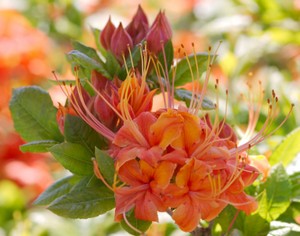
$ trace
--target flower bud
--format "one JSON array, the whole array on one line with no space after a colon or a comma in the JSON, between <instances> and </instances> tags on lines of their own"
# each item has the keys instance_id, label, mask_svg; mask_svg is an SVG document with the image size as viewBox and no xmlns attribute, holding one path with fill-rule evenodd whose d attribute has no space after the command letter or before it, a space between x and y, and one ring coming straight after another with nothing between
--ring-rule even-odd
<instances>
[{"instance_id":1,"label":"flower bud","mask_svg":"<svg viewBox=\"0 0 300 236\"><path fill-rule=\"evenodd\" d=\"M100 35L100 41L103 47L107 50L111 49L110 48L110 45L112 37L112 36L116 29L114 25L112 23L110 17L107 23L102 31Z\"/></svg>"},{"instance_id":2,"label":"flower bud","mask_svg":"<svg viewBox=\"0 0 300 236\"><path fill-rule=\"evenodd\" d=\"M148 49L153 53L157 53L162 50L162 46L168 41L171 39L172 35L172 31L169 23L164 13L160 12L157 16L150 29L146 37L147 45Z\"/></svg>"},{"instance_id":3,"label":"flower bud","mask_svg":"<svg viewBox=\"0 0 300 236\"><path fill-rule=\"evenodd\" d=\"M130 36L123 27L121 23L120 23L118 27L115 31L112 36L111 41L110 47L112 52L121 63L123 62L123 60L122 55L124 54L125 56L125 58L128 53L128 47L131 48L133 47L133 43L131 38Z\"/></svg>"},{"instance_id":4,"label":"flower bud","mask_svg":"<svg viewBox=\"0 0 300 236\"><path fill-rule=\"evenodd\" d=\"M100 121L108 128L112 130L113 130L116 128L118 120L118 117L115 112L107 103L101 96L97 95L94 102L94 111ZM107 94L103 94L106 100L110 100L110 99Z\"/></svg>"},{"instance_id":5,"label":"flower bud","mask_svg":"<svg viewBox=\"0 0 300 236\"><path fill-rule=\"evenodd\" d=\"M95 93L97 94L94 98L92 109L93 112L101 122L102 123L107 127L112 130L116 128L118 120L118 117L115 112L111 107L111 106L116 107L119 101L118 96L119 95L116 96L118 90L115 84L96 71L92 71L92 83L94 87L97 92Z\"/></svg>"},{"instance_id":6,"label":"flower bud","mask_svg":"<svg viewBox=\"0 0 300 236\"><path fill-rule=\"evenodd\" d=\"M149 29L149 25L147 17L144 12L140 5L139 5L138 9L131 22L127 25L126 30L131 37L134 45L135 45L141 42L145 37Z\"/></svg>"}]
</instances>

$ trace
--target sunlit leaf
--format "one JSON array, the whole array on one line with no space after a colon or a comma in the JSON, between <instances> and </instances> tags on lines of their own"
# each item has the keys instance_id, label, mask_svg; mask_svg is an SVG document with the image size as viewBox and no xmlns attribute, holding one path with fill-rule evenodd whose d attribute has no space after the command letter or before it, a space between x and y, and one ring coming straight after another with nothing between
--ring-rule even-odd
<instances>
[{"instance_id":1,"label":"sunlit leaf","mask_svg":"<svg viewBox=\"0 0 300 236\"><path fill-rule=\"evenodd\" d=\"M291 191L292 187L287 174L283 166L279 164L280 165L273 166L271 170L270 174L265 184L265 189L259 202L259 207L258 211L259 215L268 221L276 220L290 205Z\"/></svg>"},{"instance_id":2,"label":"sunlit leaf","mask_svg":"<svg viewBox=\"0 0 300 236\"><path fill-rule=\"evenodd\" d=\"M288 135L286 137L278 146L275 150L271 156L269 160L270 164L273 165L277 163L281 163L286 167L296 156L300 151L300 144L299 146L300 140L300 128L297 128Z\"/></svg>"},{"instance_id":3,"label":"sunlit leaf","mask_svg":"<svg viewBox=\"0 0 300 236\"><path fill-rule=\"evenodd\" d=\"M300 171L294 173L289 177L291 182L292 188L292 192L291 197L293 201L295 201L300 202Z\"/></svg>"},{"instance_id":4,"label":"sunlit leaf","mask_svg":"<svg viewBox=\"0 0 300 236\"><path fill-rule=\"evenodd\" d=\"M250 215L245 217L244 225L244 229L243 234L245 236L254 236L252 235L259 236L264 236L268 234L270 227L270 225L268 221L263 218L258 214L253 214L255 215Z\"/></svg>"}]
</instances>

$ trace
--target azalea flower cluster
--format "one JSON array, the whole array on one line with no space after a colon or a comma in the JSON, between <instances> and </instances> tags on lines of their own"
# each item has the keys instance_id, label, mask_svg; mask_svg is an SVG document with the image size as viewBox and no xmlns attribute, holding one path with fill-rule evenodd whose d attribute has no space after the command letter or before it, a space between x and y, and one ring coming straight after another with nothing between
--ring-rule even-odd
<instances>
[{"instance_id":1,"label":"azalea flower cluster","mask_svg":"<svg viewBox=\"0 0 300 236\"><path fill-rule=\"evenodd\" d=\"M158 212L168 212L176 223L183 231L190 232L196 228L200 220L211 221L229 204L249 215L257 209L257 203L255 197L246 194L244 189L255 181L262 170L247 153L249 149L273 133L268 127L274 117L277 99L275 92L269 102L269 111L268 116L260 131L254 136L254 128L259 116L259 110L249 109L250 119L246 137L240 141L233 129L219 115L219 105L217 101L210 115L201 108L207 91L213 58L208 57L208 65L205 77L200 89L198 85L200 74L194 80L191 99L188 105L177 104L174 98L175 87L169 72L164 48L172 35L171 28L163 12L159 13L151 27L141 7L125 29L121 24L116 28L110 19L100 35L100 41L104 49L112 53L121 65L126 68L127 76L123 81L116 76L111 80L99 72L93 71L91 80L87 82L93 93L89 93L77 77L75 87L64 85L63 89L68 97L68 102L65 107L61 105L56 116L61 132L64 133L64 121L67 114L76 115L80 117L107 140L106 153L110 155L114 162L115 172L115 182L110 186L94 162L94 173L100 179L114 192L116 205L115 212L115 220L126 219L126 213L133 209L136 219L151 221L158 221ZM164 104L159 110L152 110L153 98L159 92L163 98ZM140 60L137 66L133 64L131 50L135 47L139 47ZM158 87L153 89L148 82L149 74L154 74ZM159 54L164 58L163 63L159 59ZM169 70L176 71L176 65ZM128 57L132 63L126 64ZM186 57L188 65L191 59ZM189 71L194 75L195 71Z\"/></svg>"}]
</instances>

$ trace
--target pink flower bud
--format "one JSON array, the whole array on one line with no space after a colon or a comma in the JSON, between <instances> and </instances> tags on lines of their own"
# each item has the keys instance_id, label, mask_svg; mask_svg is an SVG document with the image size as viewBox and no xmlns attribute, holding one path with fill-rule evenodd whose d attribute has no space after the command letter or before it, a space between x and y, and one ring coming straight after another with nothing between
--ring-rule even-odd
<instances>
[{"instance_id":1,"label":"pink flower bud","mask_svg":"<svg viewBox=\"0 0 300 236\"><path fill-rule=\"evenodd\" d=\"M112 52L116 57L119 61L119 62L123 62L122 54L123 55L125 55L125 58L128 53L128 47L131 48L133 47L133 43L131 38L130 36L123 27L121 22L118 27L115 31L112 36L111 41L110 47Z\"/></svg>"},{"instance_id":2,"label":"pink flower bud","mask_svg":"<svg viewBox=\"0 0 300 236\"><path fill-rule=\"evenodd\" d=\"M94 98L93 104L91 109L92 111L101 122L102 123L108 128L112 130L113 130L117 127L118 117L115 111L112 107L116 107L119 102L118 96L117 93L118 90L116 86L113 82L109 80L99 73L93 70L92 75L92 83L94 87L97 92L96 94L97 94Z\"/></svg>"},{"instance_id":3,"label":"pink flower bud","mask_svg":"<svg viewBox=\"0 0 300 236\"><path fill-rule=\"evenodd\" d=\"M107 23L102 31L100 35L100 41L103 47L108 50L110 49L110 45L113 33L114 33L116 29L114 25L112 23L110 17Z\"/></svg>"},{"instance_id":4,"label":"pink flower bud","mask_svg":"<svg viewBox=\"0 0 300 236\"><path fill-rule=\"evenodd\" d=\"M138 9L131 22L127 25L126 30L131 37L133 41L134 46L135 45L142 41L145 37L149 29L149 25L147 17L144 12L140 5L139 5Z\"/></svg>"},{"instance_id":5,"label":"pink flower bud","mask_svg":"<svg viewBox=\"0 0 300 236\"><path fill-rule=\"evenodd\" d=\"M117 127L118 117L115 112L107 103L101 96L97 95L94 102L94 111L100 121L108 128L112 130L113 130ZM110 101L110 96L109 98L107 94L102 94L102 96L104 96L106 100Z\"/></svg>"},{"instance_id":6,"label":"pink flower bud","mask_svg":"<svg viewBox=\"0 0 300 236\"><path fill-rule=\"evenodd\" d=\"M147 45L148 49L155 54L162 50L162 47L166 42L170 40L172 36L172 32L171 27L164 13L163 12L159 12L148 33L146 37Z\"/></svg>"}]
</instances>

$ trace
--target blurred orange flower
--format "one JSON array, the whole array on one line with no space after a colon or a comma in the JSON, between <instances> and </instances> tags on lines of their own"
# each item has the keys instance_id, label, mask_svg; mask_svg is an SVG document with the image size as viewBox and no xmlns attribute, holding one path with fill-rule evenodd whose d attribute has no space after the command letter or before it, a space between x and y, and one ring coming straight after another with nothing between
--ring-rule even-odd
<instances>
[{"instance_id":1,"label":"blurred orange flower","mask_svg":"<svg viewBox=\"0 0 300 236\"><path fill-rule=\"evenodd\" d=\"M38 82L43 78L48 76L51 70L46 60L47 53L49 48L49 43L47 38L43 33L32 27L26 18L16 11L8 10L0 10L0 52L1 50L0 59L0 74L2 86L0 88L1 97L0 100L0 109L6 107L11 94L11 88L22 85L30 84Z\"/></svg>"},{"instance_id":2,"label":"blurred orange flower","mask_svg":"<svg viewBox=\"0 0 300 236\"><path fill-rule=\"evenodd\" d=\"M1 76L0 97L0 179L8 179L15 182L26 192L27 200L31 200L44 190L53 180L49 172L49 168L46 162L45 155L24 153L19 150L19 146L24 143L19 136L13 130L12 123L8 107L9 100L11 96L11 90L16 87L39 82L50 74L50 68L46 60L49 44L47 37L41 32L31 26L27 19L18 12L10 10L0 10L0 78Z\"/></svg>"}]
</instances>

